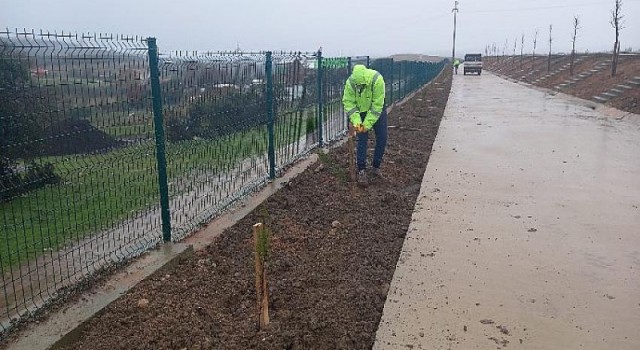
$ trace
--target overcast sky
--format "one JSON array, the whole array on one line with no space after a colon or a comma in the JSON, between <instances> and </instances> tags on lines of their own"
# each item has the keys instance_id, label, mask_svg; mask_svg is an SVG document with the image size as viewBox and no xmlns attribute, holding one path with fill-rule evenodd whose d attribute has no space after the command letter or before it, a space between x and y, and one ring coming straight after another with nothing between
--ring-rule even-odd
<instances>
[{"instance_id":1,"label":"overcast sky","mask_svg":"<svg viewBox=\"0 0 640 350\"><path fill-rule=\"evenodd\" d=\"M238 45L244 51L271 50L315 51L322 45L325 56L348 55L363 55L382 56L398 53L421 53L447 56L451 54L453 21L452 10L455 1L443 0L323 0L318 1L284 0L253 1L241 0L156 0L152 1L130 0L112 0L96 2L89 0L23 0L17 1L1 0L0 27L56 31L99 32L157 37L161 51L181 50L232 50ZM521 36L525 33L525 51L530 53L535 29L539 29L537 52L548 51L549 25L553 25L553 51L569 52L573 15L579 15L582 28L578 31L577 50L589 52L611 50L614 42L614 32L609 23L614 0L459 0L459 8L456 52L462 55L466 52L483 52L486 45L495 42L501 51L508 39L508 52L513 52L514 41L517 37L519 53ZM624 29L621 34L621 45L623 50L627 48L640 49L640 0L623 0Z\"/></svg>"}]
</instances>

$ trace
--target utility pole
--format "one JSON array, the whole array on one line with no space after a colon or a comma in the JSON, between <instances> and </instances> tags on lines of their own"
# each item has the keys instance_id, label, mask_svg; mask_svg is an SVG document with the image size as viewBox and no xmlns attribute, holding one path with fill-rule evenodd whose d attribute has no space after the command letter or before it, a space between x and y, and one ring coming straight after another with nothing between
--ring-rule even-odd
<instances>
[{"instance_id":1,"label":"utility pole","mask_svg":"<svg viewBox=\"0 0 640 350\"><path fill-rule=\"evenodd\" d=\"M454 62L455 58L455 50L456 30L456 22L457 18L456 18L458 10L458 6L459 2L457 1L455 1L455 5L453 10L452 11L454 15L454 21L453 36L453 40L452 59L452 63Z\"/></svg>"}]
</instances>

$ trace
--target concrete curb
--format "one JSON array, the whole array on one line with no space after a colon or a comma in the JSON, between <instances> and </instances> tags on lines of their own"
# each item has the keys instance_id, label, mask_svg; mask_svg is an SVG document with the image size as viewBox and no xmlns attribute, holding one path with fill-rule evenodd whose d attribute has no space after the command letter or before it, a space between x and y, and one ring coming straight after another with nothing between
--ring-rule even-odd
<instances>
[{"instance_id":1,"label":"concrete curb","mask_svg":"<svg viewBox=\"0 0 640 350\"><path fill-rule=\"evenodd\" d=\"M146 275L142 280L135 283L134 286L147 279L152 275L159 273L177 265L182 260L192 255L194 251L192 246L179 243L162 246L159 253L161 255L160 260L146 271ZM89 323L97 314L126 293L130 288L122 292L114 291L107 293L107 295L97 295L91 296L100 307L93 310L93 314L63 336L51 346L50 350L56 350L71 344L79 339L81 333L85 330Z\"/></svg>"},{"instance_id":2,"label":"concrete curb","mask_svg":"<svg viewBox=\"0 0 640 350\"><path fill-rule=\"evenodd\" d=\"M158 249L150 251L108 279L105 284L90 292L83 293L81 299L71 305L66 305L51 313L47 319L37 324L32 324L14 341L7 344L7 349L57 349L76 340L89 321L97 314L124 294L131 288L141 281L146 279L154 273L174 266L182 259L192 254L193 250L192 246L186 244L177 243L162 246Z\"/></svg>"}]
</instances>

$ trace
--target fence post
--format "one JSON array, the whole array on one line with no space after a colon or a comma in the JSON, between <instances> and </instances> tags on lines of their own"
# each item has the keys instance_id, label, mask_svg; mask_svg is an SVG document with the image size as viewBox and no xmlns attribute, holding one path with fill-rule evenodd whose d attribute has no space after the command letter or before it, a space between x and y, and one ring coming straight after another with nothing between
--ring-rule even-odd
<instances>
[{"instance_id":1,"label":"fence post","mask_svg":"<svg viewBox=\"0 0 640 350\"><path fill-rule=\"evenodd\" d=\"M407 96L411 93L413 89L413 85L412 74L413 66L412 62L409 62L408 65L407 75L408 87L406 91Z\"/></svg>"},{"instance_id":2,"label":"fence post","mask_svg":"<svg viewBox=\"0 0 640 350\"><path fill-rule=\"evenodd\" d=\"M370 56L366 56L366 67L369 68L370 68Z\"/></svg>"},{"instance_id":3,"label":"fence post","mask_svg":"<svg viewBox=\"0 0 640 350\"><path fill-rule=\"evenodd\" d=\"M403 87L402 83L403 79L402 72L402 61L398 62L398 74L399 80L398 78L399 86L399 90L398 95L399 95L398 99L400 100L404 97L403 94Z\"/></svg>"},{"instance_id":4,"label":"fence post","mask_svg":"<svg viewBox=\"0 0 640 350\"><path fill-rule=\"evenodd\" d=\"M406 98L407 94L407 69L406 60L401 66L403 69L403 83L404 81L403 88L403 92L402 94L403 98Z\"/></svg>"},{"instance_id":5,"label":"fence post","mask_svg":"<svg viewBox=\"0 0 640 350\"><path fill-rule=\"evenodd\" d=\"M266 82L266 96L267 120L268 142L269 177L272 181L275 177L275 157L274 134L274 106L273 73L272 52L269 50L266 54L265 70Z\"/></svg>"},{"instance_id":6,"label":"fence post","mask_svg":"<svg viewBox=\"0 0 640 350\"><path fill-rule=\"evenodd\" d=\"M411 64L411 83L412 81L410 92L413 92L417 87L417 78L416 74L417 69L416 64L417 63L413 62Z\"/></svg>"},{"instance_id":7,"label":"fence post","mask_svg":"<svg viewBox=\"0 0 640 350\"><path fill-rule=\"evenodd\" d=\"M156 152L161 212L163 242L171 242L171 225L168 190L167 168L163 120L162 101L160 83L159 78L160 74L158 64L159 58L156 38L151 37L147 38L150 76L152 99L154 121Z\"/></svg>"},{"instance_id":8,"label":"fence post","mask_svg":"<svg viewBox=\"0 0 640 350\"><path fill-rule=\"evenodd\" d=\"M405 97L408 96L409 93L411 89L411 82L410 78L411 70L411 65L409 61L407 61L407 63L405 66Z\"/></svg>"},{"instance_id":9,"label":"fence post","mask_svg":"<svg viewBox=\"0 0 640 350\"><path fill-rule=\"evenodd\" d=\"M318 64L317 71L317 92L318 100L317 104L318 108L317 118L318 128L319 146L322 147L324 143L323 140L323 81L322 83L323 73L322 52L319 50L317 53L317 60Z\"/></svg>"}]
</instances>

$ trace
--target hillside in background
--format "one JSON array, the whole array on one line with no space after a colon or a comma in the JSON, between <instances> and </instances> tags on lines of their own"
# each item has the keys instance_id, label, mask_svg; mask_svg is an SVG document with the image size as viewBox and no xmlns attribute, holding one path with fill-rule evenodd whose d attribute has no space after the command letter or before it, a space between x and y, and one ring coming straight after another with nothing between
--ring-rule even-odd
<instances>
[{"instance_id":1,"label":"hillside in background","mask_svg":"<svg viewBox=\"0 0 640 350\"><path fill-rule=\"evenodd\" d=\"M448 59L445 57L435 56L420 54L395 54L390 56L393 58L395 62L396 61L412 61L431 62L436 63L441 61L444 59Z\"/></svg>"},{"instance_id":2,"label":"hillside in background","mask_svg":"<svg viewBox=\"0 0 640 350\"><path fill-rule=\"evenodd\" d=\"M549 63L549 56L523 56L485 57L485 69L494 73L541 87L550 89L614 107L629 112L640 114L640 54L620 54L620 60L615 77L611 77L611 54L597 54L577 55L573 64L573 75L571 71L571 55L552 55Z\"/></svg>"}]
</instances>

